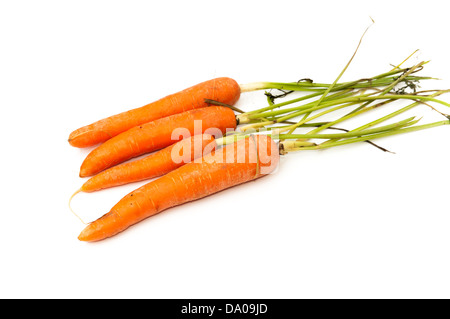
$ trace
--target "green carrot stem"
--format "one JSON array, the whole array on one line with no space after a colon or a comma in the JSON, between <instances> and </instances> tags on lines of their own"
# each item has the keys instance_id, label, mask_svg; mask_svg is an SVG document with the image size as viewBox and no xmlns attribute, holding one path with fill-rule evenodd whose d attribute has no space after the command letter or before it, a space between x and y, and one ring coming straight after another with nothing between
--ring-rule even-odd
<instances>
[{"instance_id":1,"label":"green carrot stem","mask_svg":"<svg viewBox=\"0 0 450 319\"><path fill-rule=\"evenodd\" d=\"M390 91L399 83L406 78L406 77L414 72L418 69L420 70L427 62L425 61L423 61L419 63L408 69L393 82L386 87L381 93L381 95L387 94Z\"/></svg>"},{"instance_id":2,"label":"green carrot stem","mask_svg":"<svg viewBox=\"0 0 450 319\"><path fill-rule=\"evenodd\" d=\"M389 91L397 84L402 81L416 81L421 78L428 79L431 77L412 77L411 74L419 71L427 62L422 62L416 65L411 68L403 69L394 68L394 69L369 79L363 79L338 85L336 83L343 74L351 62L357 51L364 35L367 30L366 30L361 38L357 48L352 57L336 80L330 85L324 85L328 87L324 92L318 92L296 99L277 104L271 102L268 107L244 113L237 118L243 123L246 123L250 121L246 117L256 113L261 113L279 107L304 100L321 95L320 99L314 103L318 105L322 102L330 91L341 90L364 81L369 81L372 87L377 86L373 82L383 79L383 77L389 76L401 72L403 73L398 77L391 77L387 87L382 91L382 95L386 94ZM318 84L299 82L298 85L322 85L324 84ZM366 105L370 104L372 102L368 101ZM288 112L292 110L292 108L285 111ZM263 117L272 116L270 115L264 115ZM359 108L365 107L364 105Z\"/></svg>"},{"instance_id":3,"label":"green carrot stem","mask_svg":"<svg viewBox=\"0 0 450 319\"><path fill-rule=\"evenodd\" d=\"M368 101L385 100L390 100L407 99L425 101L433 102L441 104L450 107L449 103L436 99L430 96L415 95L405 94L387 94L380 96L366 96L368 95L348 97L341 99L333 100L329 102L325 102L315 107L309 109L313 111L318 109L327 107L338 104L347 103L351 103L355 104L364 102ZM298 112L293 112L288 116L280 118L284 120L287 119L292 118L305 113L301 105ZM443 92L450 92L450 90L442 91Z\"/></svg>"},{"instance_id":4,"label":"green carrot stem","mask_svg":"<svg viewBox=\"0 0 450 319\"><path fill-rule=\"evenodd\" d=\"M333 147L343 145L364 141L366 141L390 136L400 134L422 130L426 129L450 124L449 120L442 121L421 125L398 129L371 135L352 138L341 140L335 142L329 143L323 143L318 145L312 146L303 147L296 149L292 149L288 151L307 150L315 150Z\"/></svg>"},{"instance_id":5,"label":"green carrot stem","mask_svg":"<svg viewBox=\"0 0 450 319\"><path fill-rule=\"evenodd\" d=\"M303 105L291 108L284 109L273 111L269 111L261 113L253 114L248 115L247 118L251 120L253 119L257 119L262 117L266 118L267 117L271 117L291 112L300 110L304 110L312 107L317 103L313 102L309 102L311 103L303 104ZM327 96L324 100L326 101L330 101L335 100L339 98L350 97L354 95L356 93L347 91L341 91L343 92L338 92L332 95Z\"/></svg>"},{"instance_id":6,"label":"green carrot stem","mask_svg":"<svg viewBox=\"0 0 450 319\"><path fill-rule=\"evenodd\" d=\"M423 61L406 70L394 81L385 88L379 95L379 96L383 96L385 95L392 90L395 86L406 78L411 74L415 72L419 69L420 70L427 62ZM350 114L366 107L372 103L374 101L367 101L358 108L349 113ZM345 117L348 115L344 116Z\"/></svg>"},{"instance_id":7,"label":"green carrot stem","mask_svg":"<svg viewBox=\"0 0 450 319\"><path fill-rule=\"evenodd\" d=\"M374 97L373 96L375 93L364 94L357 97L348 97L348 99L352 99L361 102L365 101L365 103L361 106L352 112L358 111L368 105L373 101L379 99L383 99L376 97L382 96L386 96L386 93L390 91L393 87L412 73L415 72L428 62L420 62L420 63L408 69L392 83L382 91L382 93ZM283 121L288 119L293 118L306 113L308 117L311 112L321 108L330 106L330 102L323 102L325 99L325 95L330 91L326 91L321 97L318 101L313 102L306 107L312 106L309 112L305 112L302 110L305 106L297 107L298 111L295 111L288 115L281 117ZM296 124L293 124L291 128L287 129L292 133L300 124L307 122L306 118L302 120ZM333 99L334 104L345 103L350 100L342 99ZM348 63L335 82L336 82L346 69L352 60L356 52L356 50L354 54ZM392 94L388 96L395 96L396 99L401 98L407 98L406 95ZM287 110L274 111L281 115L283 111L287 112L293 110L296 108L291 108ZM250 115L254 117L259 115ZM322 107L320 107L322 101Z\"/></svg>"},{"instance_id":8,"label":"green carrot stem","mask_svg":"<svg viewBox=\"0 0 450 319\"><path fill-rule=\"evenodd\" d=\"M363 130L381 123L407 111L420 104L420 102L415 102L413 103L393 112L387 115L375 120L365 124L350 131L351 132L355 132ZM436 97L446 92L444 91L439 91L429 96L432 97ZM323 143L321 144L326 144L331 143L337 141L335 140L330 140ZM337 123L333 123L333 125L335 124Z\"/></svg>"},{"instance_id":9,"label":"green carrot stem","mask_svg":"<svg viewBox=\"0 0 450 319\"><path fill-rule=\"evenodd\" d=\"M378 78L382 75L367 79L362 79L355 81L338 84L330 91L334 92L337 91L346 90L368 88L384 87L391 84L398 78L392 77L384 79ZM244 115L259 113L263 112L284 106L290 104L298 102L312 98L322 95L325 89L321 89L320 91L303 96L299 98L294 99L280 103L273 104L266 107L251 111L245 112ZM263 89L282 89L294 90L294 88L286 85L290 83L265 82L260 83L268 83L268 85L264 86ZM408 76L404 78L403 77L403 81L416 81L428 79L434 79L430 77L424 77ZM317 85L327 87L331 84L322 84L306 83L301 82L301 84L306 85ZM394 71L396 73L402 72L407 69L400 69L399 71ZM292 83L290 85L296 85L298 84ZM392 73L393 72L389 72L385 74Z\"/></svg>"},{"instance_id":10,"label":"green carrot stem","mask_svg":"<svg viewBox=\"0 0 450 319\"><path fill-rule=\"evenodd\" d=\"M349 67L357 52L365 35L370 27L370 26L366 28L366 29L362 35L354 52L350 59L346 65L335 80L325 91L320 97L317 102L316 101L315 107L319 106L328 94L334 87L343 75L347 69ZM290 127L289 133L292 133L298 126L303 121L303 122L307 122L307 120L305 119L296 124L294 124L291 129Z\"/></svg>"},{"instance_id":11,"label":"green carrot stem","mask_svg":"<svg viewBox=\"0 0 450 319\"><path fill-rule=\"evenodd\" d=\"M270 105L266 107L257 110L251 111L238 115L237 117L242 124L247 123L252 119L271 116L269 112L266 112L266 114L260 115L262 112L271 110L275 108L279 108L283 106L302 101L315 97L323 93L319 92L317 93L311 94L294 99L279 103ZM329 100L346 94L347 93L351 92L351 89L340 91L330 97Z\"/></svg>"},{"instance_id":12,"label":"green carrot stem","mask_svg":"<svg viewBox=\"0 0 450 319\"><path fill-rule=\"evenodd\" d=\"M352 131L356 131L363 130L383 122L396 116L406 111L407 111L420 104L420 102L415 102L402 108L387 115L376 120L370 122L352 130ZM433 94L429 97L434 97L444 93L444 91L440 91Z\"/></svg>"},{"instance_id":13,"label":"green carrot stem","mask_svg":"<svg viewBox=\"0 0 450 319\"><path fill-rule=\"evenodd\" d=\"M323 90L330 87L330 83L300 82L261 82L257 82L244 84L240 84L241 92L247 92L259 90L277 89L282 90L305 91L313 89L319 90ZM336 84L336 87L369 88L373 87L384 86L391 83L393 79L395 79L394 75L407 72L410 68L402 68L400 69L395 69L369 78L365 78L357 80L339 83ZM412 76L407 80L412 81L428 79L434 79L431 77ZM418 72L419 70L412 72L413 73ZM428 61L423 63L424 64L428 63Z\"/></svg>"},{"instance_id":14,"label":"green carrot stem","mask_svg":"<svg viewBox=\"0 0 450 319\"><path fill-rule=\"evenodd\" d=\"M319 132L322 130L327 128L327 126L334 125L337 123L341 122L361 113L361 110L366 111L382 105L388 103L393 100L387 100L387 101L379 103L373 107L367 107L374 101L368 101L346 115L336 120L329 124L324 125L323 127L319 127L311 131L312 134ZM411 74L421 69L427 62L422 62L405 71L398 79L391 84L384 90L380 94L379 96L383 96L387 94L392 88L402 80L407 77ZM363 128L367 128L382 122L384 119L380 119L367 124ZM412 107L416 106L419 103L413 103ZM357 131L361 129L358 128L351 131ZM429 97L434 97L436 94L433 95Z\"/></svg>"},{"instance_id":15,"label":"green carrot stem","mask_svg":"<svg viewBox=\"0 0 450 319\"><path fill-rule=\"evenodd\" d=\"M344 116L336 120L328 122L321 126L307 133L308 134L315 134L334 125L347 120L361 114L389 103L393 101L394 100L388 100L381 102L371 106L360 108L362 107L357 107L356 109Z\"/></svg>"},{"instance_id":16,"label":"green carrot stem","mask_svg":"<svg viewBox=\"0 0 450 319\"><path fill-rule=\"evenodd\" d=\"M299 122L291 126L291 128L296 128L300 125L306 122L319 117L320 116L327 114L333 111L337 110L354 105L361 103L357 100L349 100L343 99L333 102L327 103L327 102L304 110L300 110L296 112L292 112L284 116L278 118L275 122L280 122L288 120L299 116L303 114L309 114L315 111L326 108L336 105L338 105L328 110L321 112L319 116L315 115L312 117L305 119L303 119Z\"/></svg>"},{"instance_id":17,"label":"green carrot stem","mask_svg":"<svg viewBox=\"0 0 450 319\"><path fill-rule=\"evenodd\" d=\"M279 117L275 120L257 123L243 127L242 130L253 129L280 122L283 122L295 117L335 105L337 106L306 119L304 118L299 122L288 127L283 128L284 131L289 131L313 119L315 119L323 115L334 111L346 107L368 101L383 100L378 104L374 107L381 105L385 104L391 100L406 99L419 100L419 102L414 103L407 107L399 111L400 113L414 106L418 105L421 101L431 101L450 107L450 104L434 98L435 96L450 92L450 90L441 90L429 96L398 94L387 94L380 96L370 96L366 95L333 100L324 102L320 105L306 109L302 109L303 106L298 107L300 111L292 112L287 115ZM349 114L341 120L347 119L351 117L349 112ZM369 110L375 108L371 107L360 110L361 111L366 109ZM358 110L353 116L360 114ZM376 122L369 125L372 126L380 122ZM334 124L340 121L333 121ZM317 128L315 132L319 131ZM376 121L382 121L381 119ZM395 112L394 112L396 114L400 114Z\"/></svg>"},{"instance_id":18,"label":"green carrot stem","mask_svg":"<svg viewBox=\"0 0 450 319\"><path fill-rule=\"evenodd\" d=\"M320 134L312 134L308 133L304 134L282 134L278 135L279 140L294 139L313 139L311 138L318 139L331 139L338 138L340 139L354 137L358 137L387 131L402 128L400 127L410 126L415 124L420 120L414 120L415 117L410 117L410 118L391 124L375 128L354 132L339 133L327 134L322 133Z\"/></svg>"},{"instance_id":19,"label":"green carrot stem","mask_svg":"<svg viewBox=\"0 0 450 319\"><path fill-rule=\"evenodd\" d=\"M317 118L322 116L326 114L358 103L356 102L353 102L345 104L337 105L336 107L326 110L311 117L308 117L310 113L314 110L316 110L327 107L323 105L317 107L313 109L309 109L298 112L294 114L284 116L284 117L269 121L264 121L246 125L240 128L243 133L250 130L256 130L273 124L286 122L289 119L293 117L297 117L298 115L305 114L302 120L298 122L282 128L277 128L281 131L290 130L295 124L295 128L300 127L309 121Z\"/></svg>"}]
</instances>

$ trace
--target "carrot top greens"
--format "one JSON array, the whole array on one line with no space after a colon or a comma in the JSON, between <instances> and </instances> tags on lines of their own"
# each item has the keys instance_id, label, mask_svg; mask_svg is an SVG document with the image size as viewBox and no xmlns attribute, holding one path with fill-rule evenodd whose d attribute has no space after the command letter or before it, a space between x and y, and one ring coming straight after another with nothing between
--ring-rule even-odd
<instances>
[{"instance_id":1,"label":"carrot top greens","mask_svg":"<svg viewBox=\"0 0 450 319\"><path fill-rule=\"evenodd\" d=\"M242 112L236 117L241 125L238 131L232 132L216 142L220 144L227 144L256 133L264 133L279 141L280 153L285 154L292 151L321 149L363 141L370 142L374 139L450 124L450 116L431 105L436 104L450 108L450 104L437 98L450 90L430 90L422 91L418 90L420 82L426 80L437 80L433 77L417 75L428 62L423 61L407 68L402 68L398 66L387 72L371 77L348 82L338 83L342 72L333 84L315 83L309 79L293 83L263 82L245 86L244 89L278 89L282 94L274 95L270 92L265 92L269 105L247 112ZM367 112L387 105L398 100L408 100L412 103L372 121L351 130L335 127L341 123L354 118ZM445 120L415 126L420 120L412 117L382 126L377 126L419 105L426 105L443 116ZM322 122L314 122L322 117L332 115L335 111L349 109L346 113L331 120ZM275 104L276 99L285 97L296 91L307 92L301 96ZM319 133L329 129L345 131L338 133ZM310 131L299 133L296 129L314 127ZM317 144L311 139L325 140Z\"/></svg>"},{"instance_id":2,"label":"carrot top greens","mask_svg":"<svg viewBox=\"0 0 450 319\"><path fill-rule=\"evenodd\" d=\"M353 55L332 84L316 83L308 78L289 83L271 82L260 82L241 85L241 92L272 89L280 90L281 94L275 96L270 92L264 92L270 105L246 112L241 112L237 117L239 124L243 124L237 132L232 132L218 141L218 144L226 144L245 137L251 134L265 132L275 139L279 140L280 153L285 154L292 151L327 148L362 141L366 141L383 150L388 151L370 141L373 139L450 124L450 116L434 107L430 103L439 104L450 108L450 104L437 98L450 90L435 90L417 91L420 81L427 80L437 80L433 77L417 75L429 61L423 61L408 68L400 68L418 49L402 62L391 70L372 77L348 82L338 83L355 56L368 29L367 27L361 38ZM409 100L413 103L354 129L350 130L335 127L335 125L377 108L390 104L397 100ZM446 120L414 126L419 121L413 117L380 127L374 127L421 104L427 105L433 110L444 116ZM322 122L311 122L324 116L343 109L350 109L346 114L330 121ZM296 91L307 92L305 95L275 104L275 99L284 97ZM342 130L346 133L325 134L320 132L327 129ZM308 132L300 134L295 130L307 127L316 127ZM318 145L310 139L326 139ZM286 108L287 105L295 105Z\"/></svg>"}]
</instances>

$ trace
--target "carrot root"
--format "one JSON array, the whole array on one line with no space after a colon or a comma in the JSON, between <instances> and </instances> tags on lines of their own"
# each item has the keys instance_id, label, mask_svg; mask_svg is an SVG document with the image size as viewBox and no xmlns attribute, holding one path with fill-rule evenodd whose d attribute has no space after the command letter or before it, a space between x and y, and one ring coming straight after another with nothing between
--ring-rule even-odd
<instances>
[{"instance_id":1,"label":"carrot root","mask_svg":"<svg viewBox=\"0 0 450 319\"><path fill-rule=\"evenodd\" d=\"M75 195L76 195L81 192L82 192L82 188L79 189L73 193L69 199L69 203L68 204L69 208L71 211L83 224L88 225L89 223L84 222L84 220L73 210L71 206L71 202Z\"/></svg>"}]
</instances>

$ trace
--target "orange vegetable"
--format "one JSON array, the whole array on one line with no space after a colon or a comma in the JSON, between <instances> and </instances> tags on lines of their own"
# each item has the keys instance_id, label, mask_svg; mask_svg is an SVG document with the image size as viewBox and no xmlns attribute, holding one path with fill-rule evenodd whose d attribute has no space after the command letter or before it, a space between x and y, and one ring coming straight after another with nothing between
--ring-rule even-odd
<instances>
[{"instance_id":1,"label":"orange vegetable","mask_svg":"<svg viewBox=\"0 0 450 319\"><path fill-rule=\"evenodd\" d=\"M71 133L68 140L71 145L77 147L86 147L95 145L103 142L133 127L141 125L164 117L194 109L208 106L204 100L209 99L232 105L236 103L240 96L240 87L232 78L222 77L200 83L187 89L163 98L147 105L114 115L78 129Z\"/></svg>"},{"instance_id":2,"label":"orange vegetable","mask_svg":"<svg viewBox=\"0 0 450 319\"><path fill-rule=\"evenodd\" d=\"M184 139L159 151L155 152L144 158L112 167L92 177L83 184L79 191L86 192L93 192L103 189L117 186L161 176L175 169L204 155L204 152L212 152L216 147L216 143L213 135L203 134L201 135L195 135L188 139ZM177 158L173 159L173 151Z\"/></svg>"},{"instance_id":3,"label":"orange vegetable","mask_svg":"<svg viewBox=\"0 0 450 319\"><path fill-rule=\"evenodd\" d=\"M270 173L275 169L279 161L278 147L270 137L262 135L244 139L213 152L201 158L201 162L196 161L186 164L171 172L141 187L122 198L109 212L87 226L80 234L78 238L82 241L98 241L114 235L122 231L144 219L171 207L202 198L220 191L255 179ZM229 156L230 151L234 152L233 157Z\"/></svg>"},{"instance_id":4,"label":"orange vegetable","mask_svg":"<svg viewBox=\"0 0 450 319\"><path fill-rule=\"evenodd\" d=\"M156 120L133 128L110 139L89 153L83 162L80 169L80 177L85 177L94 175L110 167L123 162L134 157L167 147L175 142L172 138L172 132L176 129L185 128L190 135L205 133L206 129L217 128L223 134L229 129L236 129L236 118L233 111L226 107L206 107L177 114ZM195 121L200 121L201 127L196 127Z\"/></svg>"}]
</instances>

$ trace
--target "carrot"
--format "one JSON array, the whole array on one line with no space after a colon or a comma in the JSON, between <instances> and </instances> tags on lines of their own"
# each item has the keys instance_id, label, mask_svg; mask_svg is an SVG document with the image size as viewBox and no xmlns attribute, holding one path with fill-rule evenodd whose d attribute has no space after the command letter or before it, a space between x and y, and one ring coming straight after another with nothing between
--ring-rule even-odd
<instances>
[{"instance_id":1,"label":"carrot","mask_svg":"<svg viewBox=\"0 0 450 319\"><path fill-rule=\"evenodd\" d=\"M208 129L217 128L223 134L228 129L236 129L236 119L233 111L226 107L206 107L177 114L160 119L135 127L112 138L90 152L83 162L80 169L80 177L92 176L110 167L137 156L167 147L175 142L172 138L172 132L178 128L185 128L191 136L197 134L203 133ZM201 127L197 128L196 121L201 121Z\"/></svg>"},{"instance_id":2,"label":"carrot","mask_svg":"<svg viewBox=\"0 0 450 319\"><path fill-rule=\"evenodd\" d=\"M247 138L219 149L201 158L199 162L191 162L141 187L122 198L109 212L87 226L80 234L78 239L82 241L98 241L112 236L122 231L144 219L171 207L202 198L220 191L255 179L270 173L275 169L279 161L278 147L270 137L262 135ZM229 155L231 150L233 156Z\"/></svg>"},{"instance_id":3,"label":"carrot","mask_svg":"<svg viewBox=\"0 0 450 319\"><path fill-rule=\"evenodd\" d=\"M78 192L94 192L99 190L153 178L163 175L175 169L204 155L203 152L210 152L217 147L214 137L208 134L193 135L190 139L184 139L157 152L151 154L141 159L127 163L124 163L110 168L92 177L84 183ZM175 154L177 158L173 158Z\"/></svg>"},{"instance_id":4,"label":"carrot","mask_svg":"<svg viewBox=\"0 0 450 319\"><path fill-rule=\"evenodd\" d=\"M222 77L203 82L182 91L165 97L159 100L141 107L117 114L80 128L71 133L68 140L71 145L75 147L86 147L95 145L103 142L133 127L141 125L164 117L194 109L208 106L204 99L210 99L231 105L235 104L240 96L240 88L236 81L230 78Z\"/></svg>"}]
</instances>

